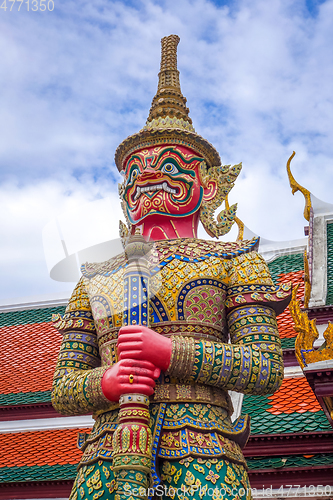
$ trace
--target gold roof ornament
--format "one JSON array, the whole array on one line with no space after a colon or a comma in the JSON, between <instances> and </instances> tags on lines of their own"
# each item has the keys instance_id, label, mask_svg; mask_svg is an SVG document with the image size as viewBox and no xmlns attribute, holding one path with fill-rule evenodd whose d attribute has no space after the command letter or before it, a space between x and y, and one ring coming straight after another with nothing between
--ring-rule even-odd
<instances>
[{"instance_id":1,"label":"gold roof ornament","mask_svg":"<svg viewBox=\"0 0 333 500\"><path fill-rule=\"evenodd\" d=\"M310 220L311 200L311 195L310 191L300 185L295 179L291 172L290 166L291 162L291 161L295 155L295 154L294 150L292 154L290 157L287 162L287 172L291 189L292 189L292 193L294 196L295 192L300 191L303 195L305 199L304 218L308 221Z\"/></svg>"},{"instance_id":2,"label":"gold roof ornament","mask_svg":"<svg viewBox=\"0 0 333 500\"><path fill-rule=\"evenodd\" d=\"M287 161L287 172L290 186L292 190L293 196L298 190L302 193L305 199L305 205L303 214L305 219L310 222L310 214L312 205L311 202L311 195L310 191L299 184L295 179L291 171L290 164L295 155L295 150ZM308 307L311 293L311 285L310 272L308 258L307 253L307 249L304 252L304 283L305 287L304 298L304 307L307 308ZM296 325L296 315L294 319Z\"/></svg>"},{"instance_id":3,"label":"gold roof ornament","mask_svg":"<svg viewBox=\"0 0 333 500\"><path fill-rule=\"evenodd\" d=\"M115 162L119 171L123 170L126 159L132 152L148 147L169 144L175 144L187 146L193 150L206 161L208 167L221 166L221 160L219 154L212 144L196 133L189 115L189 110L186 106L186 98L182 95L179 79L179 72L177 68L177 48L180 38L176 35L171 35L161 39L161 64L157 92L153 99L146 125L139 132L128 137L118 146L115 155Z\"/></svg>"},{"instance_id":4,"label":"gold roof ornament","mask_svg":"<svg viewBox=\"0 0 333 500\"><path fill-rule=\"evenodd\" d=\"M295 343L295 352L298 362L302 369L306 366L312 363L333 359L333 325L330 321L323 335L325 342L319 349L315 349L314 343L319 337L319 333L316 326L316 319L310 320L306 312L301 310L299 301L297 299L297 292L299 285L297 285L292 292L292 299L289 306L290 311L295 325L295 329L298 334Z\"/></svg>"}]
</instances>

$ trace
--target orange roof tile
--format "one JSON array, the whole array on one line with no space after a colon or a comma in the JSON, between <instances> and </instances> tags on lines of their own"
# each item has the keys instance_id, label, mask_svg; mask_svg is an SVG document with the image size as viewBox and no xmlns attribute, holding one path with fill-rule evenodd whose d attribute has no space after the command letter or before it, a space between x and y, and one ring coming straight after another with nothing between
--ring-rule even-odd
<instances>
[{"instance_id":1,"label":"orange roof tile","mask_svg":"<svg viewBox=\"0 0 333 500\"><path fill-rule=\"evenodd\" d=\"M0 458L0 467L27 466L59 465L70 464L77 464L82 457L82 453L77 447L77 432L90 432L92 429L66 429L64 430L56 430L16 433L0 434L0 447L1 451Z\"/></svg>"},{"instance_id":2,"label":"orange roof tile","mask_svg":"<svg viewBox=\"0 0 333 500\"><path fill-rule=\"evenodd\" d=\"M316 412L320 411L322 409L308 383L305 377L300 378L289 378L284 380L280 389L272 395L268 397L268 401L271 406L265 410L275 415L295 413Z\"/></svg>"},{"instance_id":3,"label":"orange roof tile","mask_svg":"<svg viewBox=\"0 0 333 500\"><path fill-rule=\"evenodd\" d=\"M288 307L284 312L280 314L277 318L278 327L279 333L281 338L291 338L296 336L297 334L294 329L294 324ZM280 284L292 282L293 288L299 283L299 288L297 294L297 299L303 301L304 295L304 271L302 270L300 271L280 274L278 279L278 283Z\"/></svg>"},{"instance_id":4,"label":"orange roof tile","mask_svg":"<svg viewBox=\"0 0 333 500\"><path fill-rule=\"evenodd\" d=\"M52 384L52 380L61 341L61 336L57 330L49 323L41 323L37 324L18 325L0 328L0 332L2 341L2 347L0 353L0 365L7 368L0 371L0 393L4 394L24 392L46 391L51 390Z\"/></svg>"}]
</instances>

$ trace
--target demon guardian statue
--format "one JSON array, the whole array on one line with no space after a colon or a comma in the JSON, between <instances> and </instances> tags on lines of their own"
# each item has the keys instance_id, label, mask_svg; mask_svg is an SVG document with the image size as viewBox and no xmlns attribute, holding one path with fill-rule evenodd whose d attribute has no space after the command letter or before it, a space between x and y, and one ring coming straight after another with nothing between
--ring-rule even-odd
<instances>
[{"instance_id":1,"label":"demon guardian statue","mask_svg":"<svg viewBox=\"0 0 333 500\"><path fill-rule=\"evenodd\" d=\"M228 390L249 394L271 394L279 388L283 377L282 354L275 316L289 304L290 287L275 288L264 260L256 253L257 239L227 243L201 240L196 237L199 219L209 235L219 237L229 230L235 216L235 206L225 210L214 220L215 210L220 206L233 185L241 166L222 166L219 155L213 146L195 132L180 88L176 54L179 37L172 35L162 39L162 60L157 93L153 100L146 126L139 132L125 139L117 149L115 159L118 169L124 173L124 182L119 188L127 224L120 227L125 249L123 254L99 264L87 264L82 267L82 276L71 297L64 316L54 317L55 325L64 336L54 377L53 404L58 412L68 415L93 413L95 423L90 435L79 435L79 446L83 452L70 500L143 499L153 495L178 500L193 499L251 499L246 464L241 450L249 435L248 416L241 416L232 423L230 417L233 412Z\"/></svg>"}]
</instances>

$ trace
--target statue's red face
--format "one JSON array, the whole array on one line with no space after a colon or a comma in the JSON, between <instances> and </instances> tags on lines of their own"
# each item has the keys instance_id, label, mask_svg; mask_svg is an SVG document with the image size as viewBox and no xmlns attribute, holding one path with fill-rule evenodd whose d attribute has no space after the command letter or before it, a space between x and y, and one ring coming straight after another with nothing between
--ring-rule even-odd
<instances>
[{"instance_id":1,"label":"statue's red face","mask_svg":"<svg viewBox=\"0 0 333 500\"><path fill-rule=\"evenodd\" d=\"M130 222L134 225L141 224L148 216L161 215L176 217L183 217L193 214L199 210L204 196L204 188L200 185L199 166L203 159L199 157L189 148L181 146L159 146L138 151L131 156L126 163L125 172L126 179L125 183L124 196L127 212Z\"/></svg>"}]
</instances>

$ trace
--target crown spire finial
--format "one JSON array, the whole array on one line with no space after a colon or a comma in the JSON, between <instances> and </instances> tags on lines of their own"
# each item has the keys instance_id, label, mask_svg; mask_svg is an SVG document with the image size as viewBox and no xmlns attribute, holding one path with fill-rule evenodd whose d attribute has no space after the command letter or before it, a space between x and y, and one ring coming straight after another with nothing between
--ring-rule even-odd
<instances>
[{"instance_id":1,"label":"crown spire finial","mask_svg":"<svg viewBox=\"0 0 333 500\"><path fill-rule=\"evenodd\" d=\"M192 125L192 121L189 116L189 110L186 106L186 98L182 95L179 78L179 72L177 69L177 48L180 38L176 35L170 35L161 39L161 63L159 75L159 79L157 93L153 99L146 125L159 128L161 124L159 121L167 118L167 124L171 119L182 120L175 125L181 128L189 128L194 131Z\"/></svg>"},{"instance_id":2,"label":"crown spire finial","mask_svg":"<svg viewBox=\"0 0 333 500\"><path fill-rule=\"evenodd\" d=\"M177 47L179 43L180 39L178 35L172 35L162 38L161 43L161 61L159 77L158 90L159 90L165 87L172 87L177 88L181 93L179 78L179 72L177 69Z\"/></svg>"}]
</instances>

